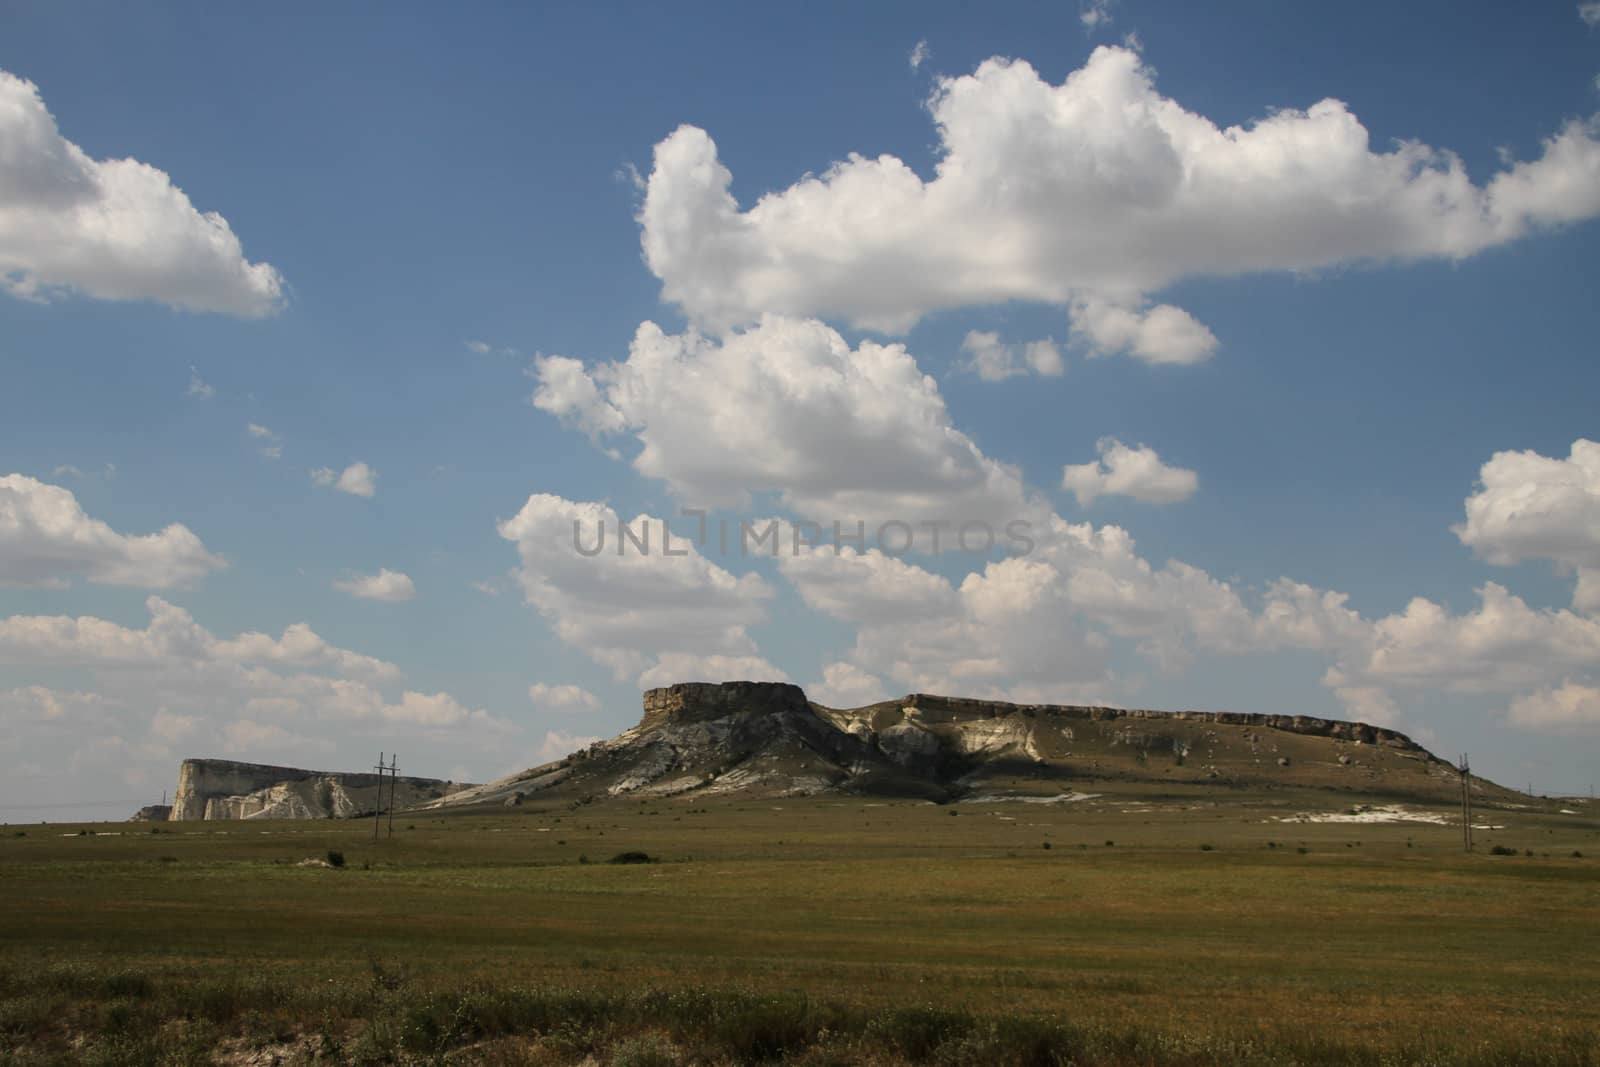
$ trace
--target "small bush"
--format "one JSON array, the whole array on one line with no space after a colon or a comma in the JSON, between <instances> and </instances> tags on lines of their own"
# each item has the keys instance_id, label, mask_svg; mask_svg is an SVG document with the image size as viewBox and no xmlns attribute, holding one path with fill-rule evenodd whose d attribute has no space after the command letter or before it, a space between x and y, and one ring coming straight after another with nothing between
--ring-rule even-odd
<instances>
[{"instance_id":1,"label":"small bush","mask_svg":"<svg viewBox=\"0 0 1600 1067\"><path fill-rule=\"evenodd\" d=\"M1297 849L1297 854L1304 855L1308 854L1309 850L1306 846L1298 846Z\"/></svg>"},{"instance_id":2,"label":"small bush","mask_svg":"<svg viewBox=\"0 0 1600 1067\"><path fill-rule=\"evenodd\" d=\"M1107 847L1114 847L1114 840L1106 840L1104 844L1106 848Z\"/></svg>"},{"instance_id":3,"label":"small bush","mask_svg":"<svg viewBox=\"0 0 1600 1067\"><path fill-rule=\"evenodd\" d=\"M1571 854L1572 858L1583 858L1583 853L1578 850L1574 850Z\"/></svg>"},{"instance_id":4,"label":"small bush","mask_svg":"<svg viewBox=\"0 0 1600 1067\"><path fill-rule=\"evenodd\" d=\"M1042 848L1045 850L1050 850L1052 847L1051 843L1047 841L1042 843Z\"/></svg>"},{"instance_id":5,"label":"small bush","mask_svg":"<svg viewBox=\"0 0 1600 1067\"><path fill-rule=\"evenodd\" d=\"M653 858L643 851L626 851L614 855L608 862L615 864L646 864L656 862Z\"/></svg>"},{"instance_id":6,"label":"small bush","mask_svg":"<svg viewBox=\"0 0 1600 1067\"><path fill-rule=\"evenodd\" d=\"M1202 843L1199 847L1199 851L1214 851L1215 846L1209 843Z\"/></svg>"},{"instance_id":7,"label":"small bush","mask_svg":"<svg viewBox=\"0 0 1600 1067\"><path fill-rule=\"evenodd\" d=\"M1495 845L1490 850L1490 855L1503 856L1513 856L1517 855L1517 849L1502 845Z\"/></svg>"},{"instance_id":8,"label":"small bush","mask_svg":"<svg viewBox=\"0 0 1600 1067\"><path fill-rule=\"evenodd\" d=\"M340 851L331 849L326 852L326 858L330 867L337 868L341 868L345 866L346 862L345 855Z\"/></svg>"}]
</instances>

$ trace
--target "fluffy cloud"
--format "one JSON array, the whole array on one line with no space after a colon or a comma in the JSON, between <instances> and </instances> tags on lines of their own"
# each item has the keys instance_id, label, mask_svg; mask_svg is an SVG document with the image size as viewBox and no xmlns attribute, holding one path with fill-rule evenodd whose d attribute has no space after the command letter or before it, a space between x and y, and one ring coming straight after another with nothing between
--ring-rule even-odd
<instances>
[{"instance_id":1,"label":"fluffy cloud","mask_svg":"<svg viewBox=\"0 0 1600 1067\"><path fill-rule=\"evenodd\" d=\"M1509 719L1516 724L1541 729L1600 728L1600 687L1569 683L1556 687L1546 688L1513 701L1509 710Z\"/></svg>"},{"instance_id":2,"label":"fluffy cloud","mask_svg":"<svg viewBox=\"0 0 1600 1067\"><path fill-rule=\"evenodd\" d=\"M1578 6L1578 12L1581 19L1591 27L1600 26L1600 0L1588 0Z\"/></svg>"},{"instance_id":3,"label":"fluffy cloud","mask_svg":"<svg viewBox=\"0 0 1600 1067\"><path fill-rule=\"evenodd\" d=\"M587 747L600 740L599 736L578 735L563 731L548 731L535 754L534 761L536 765L555 761Z\"/></svg>"},{"instance_id":4,"label":"fluffy cloud","mask_svg":"<svg viewBox=\"0 0 1600 1067\"><path fill-rule=\"evenodd\" d=\"M1458 616L1428 598L1413 598L1404 611L1374 621L1365 639L1346 652L1328 678L1332 685L1371 684L1484 693L1509 693L1547 684L1550 679L1597 668L1600 663L1600 621L1562 610L1536 610L1498 584L1486 583L1478 592L1480 603L1475 610Z\"/></svg>"},{"instance_id":5,"label":"fluffy cloud","mask_svg":"<svg viewBox=\"0 0 1600 1067\"><path fill-rule=\"evenodd\" d=\"M367 498L374 497L376 489L377 472L364 462L354 462L339 473L327 467L312 470L311 477L314 484L320 487L337 489L342 492Z\"/></svg>"},{"instance_id":6,"label":"fluffy cloud","mask_svg":"<svg viewBox=\"0 0 1600 1067\"><path fill-rule=\"evenodd\" d=\"M78 575L96 584L165 588L187 584L227 564L221 557L211 553L190 529L174 523L158 533L136 536L120 534L104 522L87 516L72 492L18 473L0 479L0 585L59 585Z\"/></svg>"},{"instance_id":7,"label":"fluffy cloud","mask_svg":"<svg viewBox=\"0 0 1600 1067\"><path fill-rule=\"evenodd\" d=\"M648 554L621 539L619 515L602 503L569 501L546 493L531 496L517 515L498 524L499 536L516 544L521 562L517 574L527 602L539 610L561 639L612 670L618 679L636 678L643 686L681 680L717 681L744 677L783 679L783 673L762 658L747 628L763 619L772 590L757 574L737 577L707 560L686 540L673 540L670 555L661 541L662 521L642 514L628 525L637 535L650 537Z\"/></svg>"},{"instance_id":8,"label":"fluffy cloud","mask_svg":"<svg viewBox=\"0 0 1600 1067\"><path fill-rule=\"evenodd\" d=\"M1465 501L1466 522L1453 528L1460 540L1493 565L1510 565L1533 559L1549 560L1578 574L1573 608L1590 613L1600 613L1600 443L1581 438L1572 444L1568 458L1549 458L1532 451L1496 452L1481 470L1478 490Z\"/></svg>"},{"instance_id":9,"label":"fluffy cloud","mask_svg":"<svg viewBox=\"0 0 1600 1067\"><path fill-rule=\"evenodd\" d=\"M137 629L89 616L15 616L0 619L0 665L10 673L78 671L92 680L89 686L65 691L36 683L0 693L0 736L15 744L0 743L0 755L28 753L83 773L102 770L144 788L169 781L181 756L220 750L246 759L320 765L329 758L348 770L368 766L376 736L389 751L401 745L441 765L447 754L496 768L512 725L481 710L468 708L449 694L402 689L399 669L389 662L329 644L303 623L291 625L276 637L254 631L221 638L198 624L187 612L159 598L150 597L148 625Z\"/></svg>"},{"instance_id":10,"label":"fluffy cloud","mask_svg":"<svg viewBox=\"0 0 1600 1067\"><path fill-rule=\"evenodd\" d=\"M574 685L553 685L540 682L530 686L528 692L531 702L538 708L563 711L596 711L600 706L599 698L584 688Z\"/></svg>"},{"instance_id":11,"label":"fluffy cloud","mask_svg":"<svg viewBox=\"0 0 1600 1067\"><path fill-rule=\"evenodd\" d=\"M681 306L694 322L719 331L769 313L844 318L864 328L901 333L932 310L1019 300L1080 305L1073 318L1095 347L1180 363L1202 358L1216 343L1205 328L1174 307L1141 310L1145 297L1182 278L1308 270L1339 264L1465 257L1545 228L1600 214L1600 150L1595 121L1571 121L1545 142L1539 159L1507 165L1484 185L1474 185L1459 157L1412 141L1374 152L1367 131L1343 103L1329 98L1304 109L1278 108L1248 126L1223 128L1156 92L1151 69L1129 48L1101 47L1059 86L1045 82L1028 63L991 58L966 77L942 79L929 104L943 151L930 181L895 156L852 156L740 210L710 135L683 125L657 145L640 216L645 261L662 283L663 297Z\"/></svg>"},{"instance_id":12,"label":"fluffy cloud","mask_svg":"<svg viewBox=\"0 0 1600 1067\"><path fill-rule=\"evenodd\" d=\"M1027 700L1109 700L1134 684L1108 669L1113 641L1131 641L1141 657L1163 671L1182 669L1199 653L1238 655L1296 648L1328 657L1324 683L1353 717L1383 724L1401 718L1393 693L1448 692L1516 696L1568 679L1582 685L1600 662L1600 623L1568 611L1537 611L1496 584L1483 587L1478 608L1460 615L1420 598L1395 615L1369 620L1349 607L1345 596L1281 578L1250 599L1231 585L1177 560L1156 568L1140 555L1124 530L1053 520L1030 556L993 562L957 582L874 550L862 553L823 547L780 559L780 569L809 607L856 626L856 643L847 661L829 666L818 689L843 705L883 694L881 677L903 690L942 690ZM1552 713L1535 717L1530 703L1520 714L1523 722L1554 721Z\"/></svg>"},{"instance_id":13,"label":"fluffy cloud","mask_svg":"<svg viewBox=\"0 0 1600 1067\"><path fill-rule=\"evenodd\" d=\"M1061 485L1074 493L1081 505L1089 506L1101 495L1120 495L1151 503L1172 503L1188 499L1198 489L1198 476L1194 471L1165 465L1155 450L1143 445L1131 448L1112 438L1103 438L1096 445L1101 460L1084 464L1065 466Z\"/></svg>"},{"instance_id":14,"label":"fluffy cloud","mask_svg":"<svg viewBox=\"0 0 1600 1067\"><path fill-rule=\"evenodd\" d=\"M1148 363L1181 365L1201 362L1213 355L1218 343L1211 331L1187 312L1171 305L1162 304L1147 308L1130 307L1095 297L1080 297L1071 302L1070 314L1073 338L1095 356L1126 354Z\"/></svg>"},{"instance_id":15,"label":"fluffy cloud","mask_svg":"<svg viewBox=\"0 0 1600 1067\"><path fill-rule=\"evenodd\" d=\"M825 698L849 705L870 691L882 695L880 678L888 678L902 691L936 691L1004 697L1048 694L1066 700L1108 680L1105 640L1075 624L1062 575L1046 562L1018 559L989 563L983 572L968 574L958 587L944 577L873 550L862 552L821 547L780 557L780 569L810 607L856 626L856 641L848 665L830 665L823 676Z\"/></svg>"},{"instance_id":16,"label":"fluffy cloud","mask_svg":"<svg viewBox=\"0 0 1600 1067\"><path fill-rule=\"evenodd\" d=\"M918 71L932 54L926 39L919 39L908 56L908 65L913 72Z\"/></svg>"},{"instance_id":17,"label":"fluffy cloud","mask_svg":"<svg viewBox=\"0 0 1600 1067\"><path fill-rule=\"evenodd\" d=\"M838 708L861 707L885 699L888 695L887 689L879 678L853 664L846 662L836 662L824 666L821 680L806 686L805 690L810 698L824 705Z\"/></svg>"},{"instance_id":18,"label":"fluffy cloud","mask_svg":"<svg viewBox=\"0 0 1600 1067\"><path fill-rule=\"evenodd\" d=\"M1395 702L1385 690L1372 686L1346 686L1333 688L1334 694L1344 707L1346 716L1350 719L1375 725L1393 725L1398 722L1399 712Z\"/></svg>"},{"instance_id":19,"label":"fluffy cloud","mask_svg":"<svg viewBox=\"0 0 1600 1067\"><path fill-rule=\"evenodd\" d=\"M1026 343L1019 352L1018 346L1002 343L997 332L969 331L961 347L970 357L968 367L984 381L999 381L1031 372L1046 377L1060 377L1064 372L1064 364L1059 350L1053 341L1048 338Z\"/></svg>"},{"instance_id":20,"label":"fluffy cloud","mask_svg":"<svg viewBox=\"0 0 1600 1067\"><path fill-rule=\"evenodd\" d=\"M347 580L337 580L332 584L335 588L359 598L387 602L404 602L415 598L415 587L413 581L408 575L381 567L376 575L357 575Z\"/></svg>"},{"instance_id":21,"label":"fluffy cloud","mask_svg":"<svg viewBox=\"0 0 1600 1067\"><path fill-rule=\"evenodd\" d=\"M373 681L389 681L399 677L399 670L391 663L330 645L303 622L288 626L278 638L252 630L223 640L198 625L187 611L154 595L145 600L151 623L138 631L90 616L12 616L0 619L0 661L17 664L91 667L171 667L186 663L235 668L259 666L330 670L341 676Z\"/></svg>"},{"instance_id":22,"label":"fluffy cloud","mask_svg":"<svg viewBox=\"0 0 1600 1067\"><path fill-rule=\"evenodd\" d=\"M885 519L1008 520L1020 514L1028 502L1018 472L987 457L969 437L954 428L935 380L923 374L905 347L864 341L855 349L825 323L773 317L717 341L693 331L671 336L649 321L639 326L627 360L586 371L578 361L553 356L538 364L540 384L532 403L595 435L630 432L641 446L632 464L641 474L665 481L679 498L694 507L743 505L752 493L777 490L788 508L822 522Z\"/></svg>"},{"instance_id":23,"label":"fluffy cloud","mask_svg":"<svg viewBox=\"0 0 1600 1067\"><path fill-rule=\"evenodd\" d=\"M272 314L282 305L285 284L276 269L266 263L249 263L225 218L214 212L201 213L163 171L133 159L96 161L61 135L35 84L0 70L0 288L27 299L42 299L60 290L74 290L103 299L157 301L179 309L256 317Z\"/></svg>"}]
</instances>

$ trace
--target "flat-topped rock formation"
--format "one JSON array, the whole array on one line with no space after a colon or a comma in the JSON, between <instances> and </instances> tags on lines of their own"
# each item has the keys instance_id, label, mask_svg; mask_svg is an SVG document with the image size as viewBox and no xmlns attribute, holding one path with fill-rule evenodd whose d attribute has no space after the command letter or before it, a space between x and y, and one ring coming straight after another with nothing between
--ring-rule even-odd
<instances>
[{"instance_id":1,"label":"flat-topped rock formation","mask_svg":"<svg viewBox=\"0 0 1600 1067\"><path fill-rule=\"evenodd\" d=\"M1010 703L917 693L859 708L837 709L810 702L801 688L786 683L683 683L644 692L642 719L624 733L555 762L432 801L427 807L520 803L537 796L578 799L624 796L774 796L845 793L911 796L942 801L1001 795L1062 796L1112 782L1191 786L1336 789L1372 795L1448 802L1460 794L1455 769L1400 732L1370 724L1308 716ZM1474 783L1484 801L1513 800L1515 795L1480 779Z\"/></svg>"},{"instance_id":2,"label":"flat-topped rock formation","mask_svg":"<svg viewBox=\"0 0 1600 1067\"><path fill-rule=\"evenodd\" d=\"M167 818L173 821L264 818L347 818L379 809L379 774L331 772L212 759L188 759L181 764L177 789ZM396 810L435 801L467 787L463 784L433 779L401 776L394 781L394 805ZM389 781L384 782L383 805L389 805Z\"/></svg>"}]
</instances>

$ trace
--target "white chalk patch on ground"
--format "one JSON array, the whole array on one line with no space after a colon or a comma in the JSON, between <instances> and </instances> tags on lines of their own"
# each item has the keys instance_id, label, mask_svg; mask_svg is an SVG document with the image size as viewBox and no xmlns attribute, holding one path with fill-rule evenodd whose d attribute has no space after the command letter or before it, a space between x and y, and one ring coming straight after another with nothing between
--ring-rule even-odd
<instances>
[{"instance_id":1,"label":"white chalk patch on ground","mask_svg":"<svg viewBox=\"0 0 1600 1067\"><path fill-rule=\"evenodd\" d=\"M1474 824L1472 828L1476 830L1498 830L1506 828L1505 824Z\"/></svg>"},{"instance_id":2,"label":"white chalk patch on ground","mask_svg":"<svg viewBox=\"0 0 1600 1067\"><path fill-rule=\"evenodd\" d=\"M1367 824L1413 822L1446 825L1451 821L1442 813L1416 811L1399 806L1364 806L1359 808L1341 812L1304 813L1274 818L1279 823L1350 823Z\"/></svg>"},{"instance_id":3,"label":"white chalk patch on ground","mask_svg":"<svg viewBox=\"0 0 1600 1067\"><path fill-rule=\"evenodd\" d=\"M1097 798L1101 794L1073 793L1045 797L1030 795L1004 794L990 794L962 799L958 803L985 803L1016 802L1036 804L1053 804L1072 803Z\"/></svg>"},{"instance_id":4,"label":"white chalk patch on ground","mask_svg":"<svg viewBox=\"0 0 1600 1067\"><path fill-rule=\"evenodd\" d=\"M1559 812L1560 814L1569 815L1575 815L1580 813L1569 809L1560 809Z\"/></svg>"}]
</instances>

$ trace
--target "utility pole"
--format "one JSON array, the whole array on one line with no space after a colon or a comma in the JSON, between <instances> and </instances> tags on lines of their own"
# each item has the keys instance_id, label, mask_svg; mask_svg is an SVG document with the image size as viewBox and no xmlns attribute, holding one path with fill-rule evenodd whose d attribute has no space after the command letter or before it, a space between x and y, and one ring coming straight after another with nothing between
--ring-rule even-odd
<instances>
[{"instance_id":1,"label":"utility pole","mask_svg":"<svg viewBox=\"0 0 1600 1067\"><path fill-rule=\"evenodd\" d=\"M1470 852L1472 848L1471 781L1470 767L1467 755L1463 753L1458 768L1461 777L1462 799L1463 834L1464 851Z\"/></svg>"},{"instance_id":2,"label":"utility pole","mask_svg":"<svg viewBox=\"0 0 1600 1067\"><path fill-rule=\"evenodd\" d=\"M383 777L385 772L384 753L380 750L380 758L375 769L378 774L378 785L374 816L374 842L378 841L381 814L382 810Z\"/></svg>"},{"instance_id":3,"label":"utility pole","mask_svg":"<svg viewBox=\"0 0 1600 1067\"><path fill-rule=\"evenodd\" d=\"M396 794L398 774L397 754L391 754L390 769L390 803L388 809L388 824L387 835L392 837L394 807L396 803Z\"/></svg>"}]
</instances>

